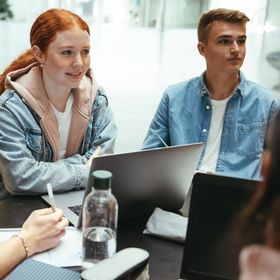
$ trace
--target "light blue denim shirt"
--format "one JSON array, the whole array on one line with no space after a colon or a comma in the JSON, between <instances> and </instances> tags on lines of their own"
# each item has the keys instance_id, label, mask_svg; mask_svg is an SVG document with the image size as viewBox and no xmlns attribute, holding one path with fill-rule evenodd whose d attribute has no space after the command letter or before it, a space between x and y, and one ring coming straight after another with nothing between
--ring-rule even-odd
<instances>
[{"instance_id":1,"label":"light blue denim shirt","mask_svg":"<svg viewBox=\"0 0 280 280\"><path fill-rule=\"evenodd\" d=\"M72 156L65 159L61 159L54 162L52 149L43 132L38 115L28 106L15 90L7 90L0 96L0 170L1 174L0 181L0 199L8 195L7 191L12 194L38 194L47 193L46 185L49 181L53 187L55 192L62 192L86 187L89 172L89 168L85 164L96 148L101 145L102 153L112 153L117 134L117 130L111 109L110 109L105 91L101 88L99 88L92 107L91 115L85 135L77 153Z\"/></svg>"},{"instance_id":2,"label":"light blue denim shirt","mask_svg":"<svg viewBox=\"0 0 280 280\"><path fill-rule=\"evenodd\" d=\"M277 98L270 92L266 89L255 83L245 79L244 75L240 71L240 83L233 93L227 104L225 113L219 153L217 161L216 172L232 176L259 179L260 177L262 155L266 128L268 124L273 117L279 105ZM149 130L143 144L143 149L147 149L164 146L156 135L161 137L170 146L200 142L207 142L211 119L211 104L209 94L204 82L204 72L202 75L187 81L168 87L164 94L149 128ZM204 154L203 150L199 161L198 170Z\"/></svg>"}]
</instances>

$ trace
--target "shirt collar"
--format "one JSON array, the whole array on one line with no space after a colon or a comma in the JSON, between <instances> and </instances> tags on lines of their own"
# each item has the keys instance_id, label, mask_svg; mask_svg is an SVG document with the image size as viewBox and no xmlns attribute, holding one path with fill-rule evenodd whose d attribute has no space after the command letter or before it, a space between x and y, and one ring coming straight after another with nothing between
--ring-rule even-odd
<instances>
[{"instance_id":1,"label":"shirt collar","mask_svg":"<svg viewBox=\"0 0 280 280\"><path fill-rule=\"evenodd\" d=\"M246 80L244 75L243 72L239 71L240 78L240 82L234 91L232 95L240 94L242 97L245 93L245 88ZM204 81L205 74L205 70L199 77L200 84L201 90L200 94L202 95L200 96L210 96L209 92L206 85Z\"/></svg>"},{"instance_id":2,"label":"shirt collar","mask_svg":"<svg viewBox=\"0 0 280 280\"><path fill-rule=\"evenodd\" d=\"M205 74L206 72L204 71L199 77L200 86L201 90L200 95L201 93L201 97L205 95L206 96L210 96L209 92L205 84L204 80Z\"/></svg>"},{"instance_id":3,"label":"shirt collar","mask_svg":"<svg viewBox=\"0 0 280 280\"><path fill-rule=\"evenodd\" d=\"M246 80L245 76L242 71L239 71L240 78L240 82L235 91L235 92L240 91L238 92L242 95L241 96L245 95L245 90Z\"/></svg>"}]
</instances>

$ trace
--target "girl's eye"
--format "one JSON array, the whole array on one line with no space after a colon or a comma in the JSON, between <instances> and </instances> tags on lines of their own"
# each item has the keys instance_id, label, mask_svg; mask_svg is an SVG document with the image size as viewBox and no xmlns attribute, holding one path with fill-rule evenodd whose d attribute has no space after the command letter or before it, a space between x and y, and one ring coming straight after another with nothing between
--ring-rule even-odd
<instances>
[{"instance_id":1,"label":"girl's eye","mask_svg":"<svg viewBox=\"0 0 280 280\"><path fill-rule=\"evenodd\" d=\"M71 55L72 51L71 53L71 50L66 50L61 53L64 55Z\"/></svg>"},{"instance_id":2,"label":"girl's eye","mask_svg":"<svg viewBox=\"0 0 280 280\"><path fill-rule=\"evenodd\" d=\"M83 55L87 55L91 52L90 51L89 49L86 49L82 50L82 52Z\"/></svg>"}]
</instances>

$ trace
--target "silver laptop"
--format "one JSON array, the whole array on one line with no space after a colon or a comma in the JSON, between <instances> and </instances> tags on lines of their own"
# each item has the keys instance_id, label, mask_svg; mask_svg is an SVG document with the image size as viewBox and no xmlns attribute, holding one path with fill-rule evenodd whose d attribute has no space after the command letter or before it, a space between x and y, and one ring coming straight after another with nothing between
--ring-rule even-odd
<instances>
[{"instance_id":1,"label":"silver laptop","mask_svg":"<svg viewBox=\"0 0 280 280\"><path fill-rule=\"evenodd\" d=\"M91 175L94 170L102 169L111 171L113 175L112 182L112 192L118 200L119 208L119 220L125 220L145 217L150 215L156 206L169 211L177 211L182 207L198 163L199 158L203 147L203 143L196 143L194 144L182 145L125 153L99 156L93 160L90 172ZM56 206L64 211L64 214L74 226L80 227L82 214L80 210L84 199L91 190L92 186L92 179L90 175L86 190L69 192L55 195ZM41 197L49 203L48 195L45 195Z\"/></svg>"}]
</instances>

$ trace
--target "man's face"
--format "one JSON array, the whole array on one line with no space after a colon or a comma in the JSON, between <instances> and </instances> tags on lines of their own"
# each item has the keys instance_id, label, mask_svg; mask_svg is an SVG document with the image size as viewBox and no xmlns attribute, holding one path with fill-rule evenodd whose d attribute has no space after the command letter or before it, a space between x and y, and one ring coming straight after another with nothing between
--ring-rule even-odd
<instances>
[{"instance_id":1,"label":"man's face","mask_svg":"<svg viewBox=\"0 0 280 280\"><path fill-rule=\"evenodd\" d=\"M205 57L207 66L207 70L228 73L237 72L242 65L245 57L246 51L246 28L245 24L241 24L229 23L221 21L215 21L212 26L208 35L208 39L206 43L199 42L198 47L200 54Z\"/></svg>"}]
</instances>

